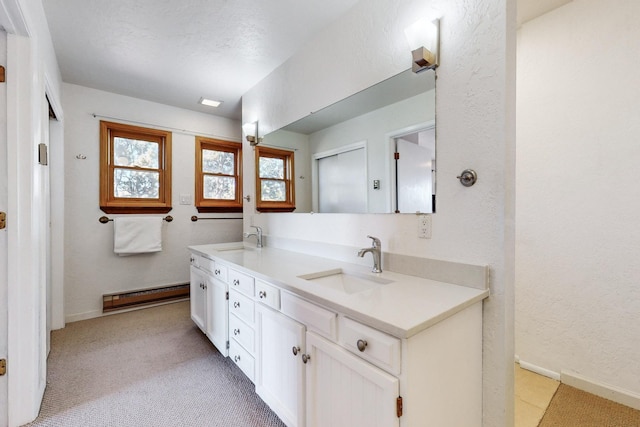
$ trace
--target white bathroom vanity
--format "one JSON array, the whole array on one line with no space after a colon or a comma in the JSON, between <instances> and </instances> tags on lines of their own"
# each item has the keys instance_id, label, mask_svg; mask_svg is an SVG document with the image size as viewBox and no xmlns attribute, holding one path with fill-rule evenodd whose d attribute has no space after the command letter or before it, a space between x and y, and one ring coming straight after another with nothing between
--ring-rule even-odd
<instances>
[{"instance_id":1,"label":"white bathroom vanity","mask_svg":"<svg viewBox=\"0 0 640 427\"><path fill-rule=\"evenodd\" d=\"M488 290L387 271L375 274L365 266L268 247L259 249L239 243L191 246L191 317L223 355L230 357L255 385L257 393L289 427L357 426L404 427L433 426L470 427L482 425L482 300L490 295Z\"/></svg>"}]
</instances>

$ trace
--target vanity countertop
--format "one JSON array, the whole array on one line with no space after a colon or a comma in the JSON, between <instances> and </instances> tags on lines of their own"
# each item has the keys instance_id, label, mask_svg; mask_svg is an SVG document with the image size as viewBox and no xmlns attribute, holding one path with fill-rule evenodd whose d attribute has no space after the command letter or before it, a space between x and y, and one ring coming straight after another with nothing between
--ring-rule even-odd
<instances>
[{"instance_id":1,"label":"vanity countertop","mask_svg":"<svg viewBox=\"0 0 640 427\"><path fill-rule=\"evenodd\" d=\"M233 250L241 247L242 243L229 243L190 246L189 250L207 258L225 263L235 269L276 285L282 289L339 312L399 338L408 338L427 328L489 296L489 291L387 271L377 274L371 273L370 267L268 247L258 249L254 247L244 246L244 250ZM367 290L350 294L326 287L313 280L304 280L301 276L336 269L357 273L392 282Z\"/></svg>"}]
</instances>

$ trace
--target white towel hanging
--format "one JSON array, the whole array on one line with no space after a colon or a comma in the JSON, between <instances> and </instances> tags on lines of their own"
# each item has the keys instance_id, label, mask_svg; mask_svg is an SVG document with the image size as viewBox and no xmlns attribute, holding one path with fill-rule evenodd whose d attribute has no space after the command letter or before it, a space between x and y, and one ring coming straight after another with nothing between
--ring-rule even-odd
<instances>
[{"instance_id":1,"label":"white towel hanging","mask_svg":"<svg viewBox=\"0 0 640 427\"><path fill-rule=\"evenodd\" d=\"M114 219L114 252L121 256L125 256L143 253L157 252L162 251L162 242L161 237L162 223L163 219L158 217L120 217Z\"/></svg>"}]
</instances>

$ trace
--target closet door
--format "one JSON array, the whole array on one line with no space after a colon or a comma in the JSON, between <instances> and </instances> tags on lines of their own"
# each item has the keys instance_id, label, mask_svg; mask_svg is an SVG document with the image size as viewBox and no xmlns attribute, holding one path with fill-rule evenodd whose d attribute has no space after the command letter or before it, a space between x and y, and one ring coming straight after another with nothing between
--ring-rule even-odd
<instances>
[{"instance_id":1,"label":"closet door","mask_svg":"<svg viewBox=\"0 0 640 427\"><path fill-rule=\"evenodd\" d=\"M367 213L367 181L365 148L360 148L317 159L318 173L319 212L324 213Z\"/></svg>"}]
</instances>

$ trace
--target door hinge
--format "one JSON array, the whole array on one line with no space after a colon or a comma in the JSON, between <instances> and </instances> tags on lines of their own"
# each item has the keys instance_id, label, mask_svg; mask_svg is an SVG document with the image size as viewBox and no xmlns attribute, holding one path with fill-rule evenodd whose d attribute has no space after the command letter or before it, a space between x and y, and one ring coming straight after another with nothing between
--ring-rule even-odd
<instances>
[{"instance_id":1,"label":"door hinge","mask_svg":"<svg viewBox=\"0 0 640 427\"><path fill-rule=\"evenodd\" d=\"M0 376L2 376L6 374L6 359L0 359Z\"/></svg>"},{"instance_id":2,"label":"door hinge","mask_svg":"<svg viewBox=\"0 0 640 427\"><path fill-rule=\"evenodd\" d=\"M229 300L229 293L227 290L226 295L226 300Z\"/></svg>"},{"instance_id":3,"label":"door hinge","mask_svg":"<svg viewBox=\"0 0 640 427\"><path fill-rule=\"evenodd\" d=\"M226 349L229 349L230 347L230 341L226 341Z\"/></svg>"},{"instance_id":4,"label":"door hinge","mask_svg":"<svg viewBox=\"0 0 640 427\"><path fill-rule=\"evenodd\" d=\"M6 213L4 212L0 212L0 229L5 229L6 227Z\"/></svg>"},{"instance_id":5,"label":"door hinge","mask_svg":"<svg viewBox=\"0 0 640 427\"><path fill-rule=\"evenodd\" d=\"M400 154L399 152L395 152L394 154L394 158L395 160L399 160L400 158Z\"/></svg>"},{"instance_id":6,"label":"door hinge","mask_svg":"<svg viewBox=\"0 0 640 427\"><path fill-rule=\"evenodd\" d=\"M403 414L403 400L401 396L399 396L396 401L396 407L397 417L400 418Z\"/></svg>"}]
</instances>

